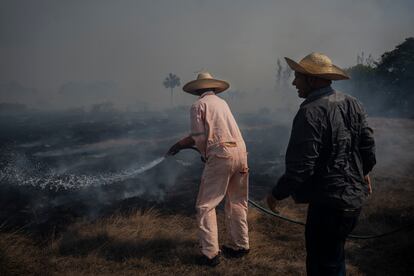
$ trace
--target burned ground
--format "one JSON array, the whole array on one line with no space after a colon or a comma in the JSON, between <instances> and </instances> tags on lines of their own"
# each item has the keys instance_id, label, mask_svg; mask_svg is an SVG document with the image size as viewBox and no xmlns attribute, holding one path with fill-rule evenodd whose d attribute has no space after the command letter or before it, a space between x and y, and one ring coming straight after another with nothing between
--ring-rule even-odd
<instances>
[{"instance_id":1,"label":"burned ground","mask_svg":"<svg viewBox=\"0 0 414 276\"><path fill-rule=\"evenodd\" d=\"M188 150L135 177L105 185L94 185L64 189L60 184L74 175L94 176L112 174L147 163L163 155L170 145L187 132L188 120L186 111L178 109L163 114L149 113L117 113L91 114L83 112L33 113L6 115L1 117L0 232L0 275L33 274L37 275L150 274L183 274L196 275L210 273L232 275L293 275L304 274L304 251L303 227L274 219L251 208L249 218L252 253L242 260L226 260L217 268L210 270L198 267L193 263L198 250L193 208L203 165L195 151ZM370 120L376 132L378 164L373 173L374 192L364 208L356 234L379 233L413 222L414 176L413 140L414 136L414 120L374 118ZM249 151L250 179L250 198L261 201L283 171L284 152L288 141L290 126L276 121L277 114L269 113L264 115L237 115ZM349 240L348 245L348 262L350 275L411 275L414 271L411 261L414 246L410 230L383 238L363 241ZM280 207L281 212L291 217L304 220L306 207L287 200ZM218 210L220 239L225 240L222 206ZM46 184L45 176L51 180Z\"/></svg>"}]
</instances>

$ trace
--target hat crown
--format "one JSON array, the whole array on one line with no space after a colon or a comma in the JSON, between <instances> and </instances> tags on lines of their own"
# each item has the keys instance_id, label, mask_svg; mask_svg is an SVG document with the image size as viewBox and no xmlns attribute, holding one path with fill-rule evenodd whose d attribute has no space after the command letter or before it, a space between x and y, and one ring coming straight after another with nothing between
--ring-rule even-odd
<instances>
[{"instance_id":1,"label":"hat crown","mask_svg":"<svg viewBox=\"0 0 414 276\"><path fill-rule=\"evenodd\" d=\"M293 60L286 57L286 61L291 69L301 74L317 76L317 77L330 80L338 80L349 79L349 77L345 71L332 63L331 59L325 55L321 53L313 52L305 57L298 63Z\"/></svg>"},{"instance_id":2,"label":"hat crown","mask_svg":"<svg viewBox=\"0 0 414 276\"><path fill-rule=\"evenodd\" d=\"M198 74L197 79L197 80L206 79L213 79L212 75L208 72L202 72Z\"/></svg>"},{"instance_id":3,"label":"hat crown","mask_svg":"<svg viewBox=\"0 0 414 276\"><path fill-rule=\"evenodd\" d=\"M216 79L212 77L212 75L208 72L204 71L199 73L198 72L197 79L193 80L184 85L183 88L184 91L194 95L198 95L199 97L199 90L204 90L208 89L213 90L216 94L224 91L230 87L229 83L225 81Z\"/></svg>"},{"instance_id":4,"label":"hat crown","mask_svg":"<svg viewBox=\"0 0 414 276\"><path fill-rule=\"evenodd\" d=\"M299 64L304 65L317 65L323 67L328 67L332 66L332 62L330 58L327 56L321 53L313 52L302 59L299 63Z\"/></svg>"}]
</instances>

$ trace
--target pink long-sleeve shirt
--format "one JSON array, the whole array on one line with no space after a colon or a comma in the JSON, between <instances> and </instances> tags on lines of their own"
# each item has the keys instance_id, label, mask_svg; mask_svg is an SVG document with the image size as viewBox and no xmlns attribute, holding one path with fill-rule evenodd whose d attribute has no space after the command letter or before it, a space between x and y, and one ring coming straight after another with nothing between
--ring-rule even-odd
<instances>
[{"instance_id":1,"label":"pink long-sleeve shirt","mask_svg":"<svg viewBox=\"0 0 414 276\"><path fill-rule=\"evenodd\" d=\"M227 103L213 92L204 92L199 98L191 107L191 136L195 141L196 146L204 157L208 157L210 147L221 143L230 142L236 142L238 146L241 145L245 146L241 133L235 120Z\"/></svg>"}]
</instances>

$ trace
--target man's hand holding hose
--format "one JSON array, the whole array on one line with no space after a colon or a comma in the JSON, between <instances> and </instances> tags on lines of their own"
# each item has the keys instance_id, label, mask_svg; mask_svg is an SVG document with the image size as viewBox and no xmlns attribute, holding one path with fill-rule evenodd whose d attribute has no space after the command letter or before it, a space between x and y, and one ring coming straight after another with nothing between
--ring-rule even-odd
<instances>
[{"instance_id":1,"label":"man's hand holding hose","mask_svg":"<svg viewBox=\"0 0 414 276\"><path fill-rule=\"evenodd\" d=\"M193 146L195 143L194 139L190 136L187 136L179 141L170 148L166 154L166 156L172 156L176 154L181 150L185 148L189 148Z\"/></svg>"}]
</instances>

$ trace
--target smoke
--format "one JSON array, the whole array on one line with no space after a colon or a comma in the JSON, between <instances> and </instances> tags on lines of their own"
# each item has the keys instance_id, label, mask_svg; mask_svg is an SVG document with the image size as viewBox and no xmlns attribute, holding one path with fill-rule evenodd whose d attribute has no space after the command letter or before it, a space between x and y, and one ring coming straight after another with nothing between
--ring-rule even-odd
<instances>
[{"instance_id":1,"label":"smoke","mask_svg":"<svg viewBox=\"0 0 414 276\"><path fill-rule=\"evenodd\" d=\"M171 72L179 76L182 84L194 79L197 71L208 70L215 76L229 81L233 92L246 94L250 99L240 101L236 108L248 110L253 105L257 110L271 102L277 105L286 95L268 100L274 89L277 59L287 56L296 60L315 50L328 54L338 66L347 67L355 64L357 54L364 51L378 57L413 33L412 1L403 0L392 3L385 1L334 1L318 0L306 2L302 1L262 1L258 3L249 1L200 1L127 1L120 3L109 1L72 1L66 2L43 1L2 1L0 12L0 61L0 84L15 81L18 85L38 92L25 95L22 103L31 104L40 100L44 108L70 108L105 102L110 102L125 107L135 108L147 105L149 109L170 108L169 91L162 86L163 79ZM174 102L189 105L194 98L181 92L181 86L174 89ZM12 89L7 91L8 98L14 95ZM2 94L1 102L5 101Z\"/></svg>"},{"instance_id":2,"label":"smoke","mask_svg":"<svg viewBox=\"0 0 414 276\"><path fill-rule=\"evenodd\" d=\"M411 119L386 119L378 117L374 118L370 118L369 122L373 129L376 140L376 144L377 164L374 169L374 174L376 175L388 177L388 178L405 177L409 178L414 176L414 172L412 168L414 167L414 161L412 153L413 146L412 142L414 138L414 121Z\"/></svg>"},{"instance_id":3,"label":"smoke","mask_svg":"<svg viewBox=\"0 0 414 276\"><path fill-rule=\"evenodd\" d=\"M25 112L16 113L0 119L0 153L0 221L21 225L32 223L36 225L55 225L81 217L93 218L107 214L112 214L114 210L125 210L157 206L162 210L192 213L203 166L197 153L190 150L181 152L172 158L162 158L171 145L189 132L189 113L187 108L177 108L159 112L125 112L113 111L100 113L72 111ZM234 112L247 146L250 171L250 195L252 199L262 199L270 190L284 170L284 155L288 142L292 120L298 106L292 106L290 111L263 109L257 113ZM407 175L413 164L411 155L413 126L411 120L404 120L376 118L370 120L377 139L378 164L373 174L391 177L396 174Z\"/></svg>"},{"instance_id":4,"label":"smoke","mask_svg":"<svg viewBox=\"0 0 414 276\"><path fill-rule=\"evenodd\" d=\"M61 215L66 219L79 216L88 216L92 217L101 215L114 206L127 199L133 199L143 202L162 202L171 186L180 187L179 177L186 168L172 159L164 160L164 154L172 143L185 133L186 125L179 120L167 120L167 115L158 114L155 118L152 113L121 113L117 112L100 116L95 113L66 112L26 112L9 114L6 120L1 120L1 128L5 131L0 134L1 145L0 150L0 207L2 211L0 219L19 225L34 221L38 224L52 222ZM191 164L193 156L182 161Z\"/></svg>"},{"instance_id":5,"label":"smoke","mask_svg":"<svg viewBox=\"0 0 414 276\"><path fill-rule=\"evenodd\" d=\"M161 113L143 113L111 111L109 115L75 111L35 112L12 113L8 120L1 120L1 128L5 130L1 135L0 182L2 217L12 214L18 224L36 219L38 223L53 222L62 211L65 217L100 216L111 208L117 209L126 204L131 208L161 204L167 205L169 209L192 210L192 200L196 198L197 184L200 180L203 164L196 153L192 151L183 151L173 158L162 157L171 145L188 133L189 126L188 109L177 108ZM235 113L250 152L249 158L252 177L261 181L252 190L258 196L268 191L269 179L276 179L281 172L284 148L289 134L288 127L276 122L280 117L269 111L259 114ZM32 210L28 214L25 210Z\"/></svg>"}]
</instances>

